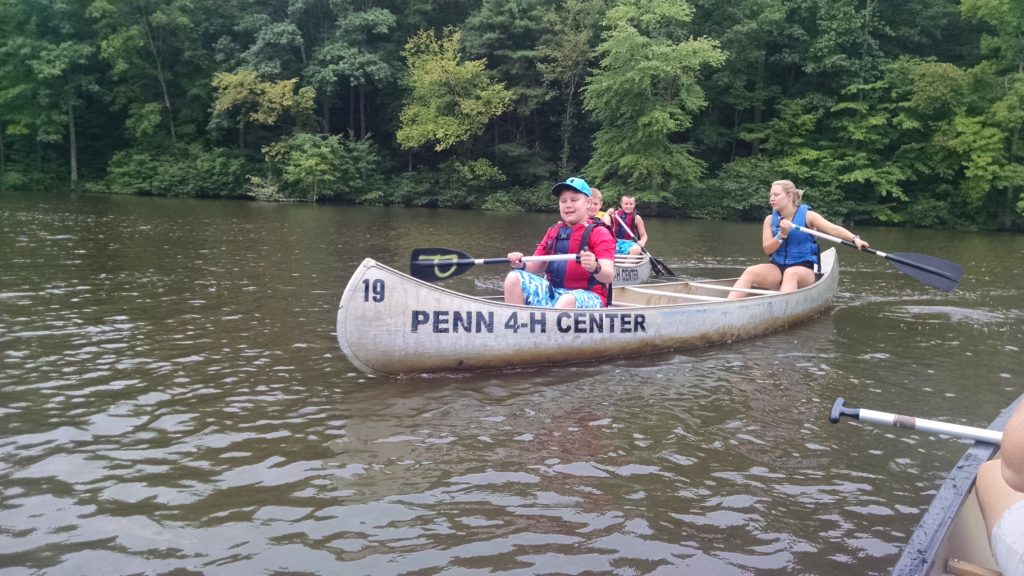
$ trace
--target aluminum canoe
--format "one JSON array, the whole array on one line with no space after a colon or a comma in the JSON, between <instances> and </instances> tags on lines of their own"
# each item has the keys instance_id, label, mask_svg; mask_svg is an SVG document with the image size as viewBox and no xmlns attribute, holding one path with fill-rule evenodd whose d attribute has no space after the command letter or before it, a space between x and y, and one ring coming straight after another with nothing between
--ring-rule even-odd
<instances>
[{"instance_id":1,"label":"aluminum canoe","mask_svg":"<svg viewBox=\"0 0 1024 576\"><path fill-rule=\"evenodd\" d=\"M615 273L613 285L620 286L642 284L649 282L652 270L650 255L644 254L638 255L615 255Z\"/></svg>"},{"instance_id":2,"label":"aluminum canoe","mask_svg":"<svg viewBox=\"0 0 1024 576\"><path fill-rule=\"evenodd\" d=\"M467 295L416 279L367 257L353 274L344 291L337 314L336 333L341 350L353 365L368 374L402 376L428 373L512 369L537 366L592 361L695 348L740 340L783 330L829 310L839 282L835 248L822 252L822 276L816 283L788 294L752 289L746 298L731 300L725 298L735 279L661 283L614 287L612 306L596 310L566 310L505 304L498 299Z\"/></svg>"},{"instance_id":3,"label":"aluminum canoe","mask_svg":"<svg viewBox=\"0 0 1024 576\"><path fill-rule=\"evenodd\" d=\"M975 478L981 465L998 454L998 445L976 441L964 454L942 484L922 518L912 533L892 573L893 576L936 576L952 574L993 575L999 574L991 549L985 524L981 514L975 490ZM1018 404L1024 400L1022 394L992 422L988 429L1002 430Z\"/></svg>"}]
</instances>

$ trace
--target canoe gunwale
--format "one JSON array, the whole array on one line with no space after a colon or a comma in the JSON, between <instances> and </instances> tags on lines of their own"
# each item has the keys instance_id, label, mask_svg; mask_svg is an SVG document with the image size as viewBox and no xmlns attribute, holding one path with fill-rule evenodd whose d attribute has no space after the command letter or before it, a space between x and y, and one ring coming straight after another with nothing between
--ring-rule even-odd
<instances>
[{"instance_id":1,"label":"canoe gunwale","mask_svg":"<svg viewBox=\"0 0 1024 576\"><path fill-rule=\"evenodd\" d=\"M992 458L999 451L999 446L984 442L974 442L959 460L938 490L931 503L912 533L899 559L891 572L892 576L913 576L945 573L945 555L943 551L948 544L947 539L960 513L974 496L975 479L980 466ZM1024 393L1003 410L988 428L992 430L1003 430L1013 411L1024 399Z\"/></svg>"}]
</instances>

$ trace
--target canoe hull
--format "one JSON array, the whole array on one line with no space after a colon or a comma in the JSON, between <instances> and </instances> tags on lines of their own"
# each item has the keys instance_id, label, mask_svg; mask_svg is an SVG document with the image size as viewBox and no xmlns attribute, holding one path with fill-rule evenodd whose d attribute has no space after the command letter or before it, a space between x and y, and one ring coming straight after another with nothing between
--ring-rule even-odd
<instances>
[{"instance_id":1,"label":"canoe hull","mask_svg":"<svg viewBox=\"0 0 1024 576\"><path fill-rule=\"evenodd\" d=\"M921 520L917 525L892 572L892 576L941 576L949 573L946 566L952 561L991 570L997 569L987 536L987 532L975 491L975 480L979 467L998 453L997 445L976 441L963 455L942 485ZM1022 394L992 422L988 429L1002 430L1018 404L1024 400Z\"/></svg>"},{"instance_id":2,"label":"canoe hull","mask_svg":"<svg viewBox=\"0 0 1024 576\"><path fill-rule=\"evenodd\" d=\"M612 307L598 310L567 310L511 305L495 300L464 295L413 278L367 258L354 273L343 294L337 316L337 336L340 347L352 364L369 374L397 376L426 373L506 369L597 360L693 348L745 339L780 330L818 315L830 307L838 282L834 248L822 254L827 272L813 285L789 294L758 295L730 302L721 298L727 292L692 289L686 282L653 284L651 292L683 294L659 297L633 291L639 287L616 287ZM731 285L732 280L722 280L722 285Z\"/></svg>"},{"instance_id":3,"label":"canoe hull","mask_svg":"<svg viewBox=\"0 0 1024 576\"><path fill-rule=\"evenodd\" d=\"M646 253L639 256L629 256L617 255L615 259L615 273L613 285L618 286L635 285L647 283L649 281L652 271L652 267L650 258Z\"/></svg>"}]
</instances>

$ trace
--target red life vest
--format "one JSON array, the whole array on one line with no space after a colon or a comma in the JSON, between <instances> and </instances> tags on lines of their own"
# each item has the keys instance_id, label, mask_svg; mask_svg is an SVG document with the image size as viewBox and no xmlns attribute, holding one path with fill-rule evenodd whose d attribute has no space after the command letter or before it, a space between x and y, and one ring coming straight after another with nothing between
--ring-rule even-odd
<instances>
[{"instance_id":1,"label":"red life vest","mask_svg":"<svg viewBox=\"0 0 1024 576\"><path fill-rule=\"evenodd\" d=\"M636 210L627 213L620 209L617 209L612 212L612 228L615 234L616 239L636 241L639 239L639 232L636 223L636 218L637 214ZM620 218L634 235L629 234L619 221Z\"/></svg>"},{"instance_id":2,"label":"red life vest","mask_svg":"<svg viewBox=\"0 0 1024 576\"><path fill-rule=\"evenodd\" d=\"M584 246L599 259L614 260L615 242L606 224L590 221L585 221L570 227L563 222L559 222L550 227L535 251L533 255L564 254L578 254ZM571 290L580 289L592 291L600 297L603 303L607 305L609 291L607 286L601 283L581 265L574 261L557 261L547 263L546 276L552 286Z\"/></svg>"}]
</instances>

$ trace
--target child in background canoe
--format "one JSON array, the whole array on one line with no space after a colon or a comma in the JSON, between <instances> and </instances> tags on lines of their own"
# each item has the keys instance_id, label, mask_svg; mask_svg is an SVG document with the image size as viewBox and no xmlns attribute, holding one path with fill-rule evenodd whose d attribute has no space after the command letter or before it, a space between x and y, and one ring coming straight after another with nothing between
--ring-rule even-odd
<instances>
[{"instance_id":1,"label":"child in background canoe","mask_svg":"<svg viewBox=\"0 0 1024 576\"><path fill-rule=\"evenodd\" d=\"M606 222L606 213L601 210L603 203L603 194L597 187L591 187L591 195L587 212L590 219L602 222Z\"/></svg>"},{"instance_id":2,"label":"child in background canoe","mask_svg":"<svg viewBox=\"0 0 1024 576\"><path fill-rule=\"evenodd\" d=\"M639 255L643 253L643 248L647 242L648 238L642 217L636 211L636 198L629 195L623 195L620 199L620 209L608 212L605 218L605 223L611 226L616 238L616 254L625 254Z\"/></svg>"},{"instance_id":3,"label":"child in background canoe","mask_svg":"<svg viewBox=\"0 0 1024 576\"><path fill-rule=\"evenodd\" d=\"M992 551L998 565L1004 576L1024 576L1024 402L1017 407L1004 429L1000 457L982 465L977 475L976 492L990 540Z\"/></svg>"},{"instance_id":4,"label":"child in background canoe","mask_svg":"<svg viewBox=\"0 0 1024 576\"><path fill-rule=\"evenodd\" d=\"M579 254L579 261L523 262L523 252L510 252L508 258L513 269L506 277L504 283L504 299L506 303L563 308L600 308L607 305L608 289L614 277L614 238L603 224L591 221L588 214L592 191L584 179L573 177L554 186L551 191L558 199L561 221L550 227L536 249L533 255L566 254Z\"/></svg>"}]
</instances>

